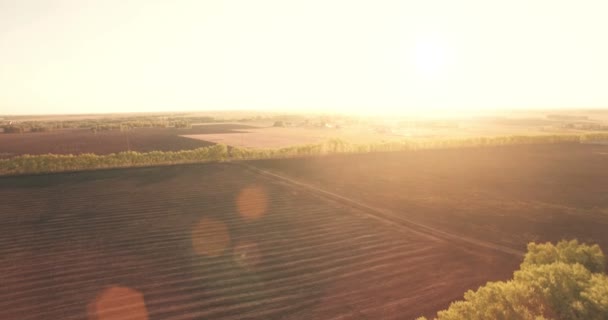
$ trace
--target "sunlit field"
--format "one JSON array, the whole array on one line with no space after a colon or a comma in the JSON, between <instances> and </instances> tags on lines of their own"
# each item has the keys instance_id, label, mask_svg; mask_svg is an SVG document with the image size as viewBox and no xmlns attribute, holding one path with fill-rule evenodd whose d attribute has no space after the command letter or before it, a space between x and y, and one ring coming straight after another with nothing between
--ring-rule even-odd
<instances>
[{"instance_id":1,"label":"sunlit field","mask_svg":"<svg viewBox=\"0 0 608 320\"><path fill-rule=\"evenodd\" d=\"M149 319L189 319L193 318L238 319L243 317L308 319L348 316L354 312L382 318L414 317L443 308L467 289L476 287L491 279L506 279L520 257L482 248L474 251L454 247L449 241L382 219L367 211L312 194L308 190L266 178L244 167L227 164L204 165L11 178L0 179L3 208L2 242L7 244L3 251L2 278L6 290L2 295L2 318L34 319L48 317L70 319L87 318L85 312L97 314L102 318L122 304L125 313L134 316L142 312L142 297ZM112 301L111 294L127 294L130 302Z\"/></svg>"},{"instance_id":2,"label":"sunlit field","mask_svg":"<svg viewBox=\"0 0 608 320\"><path fill-rule=\"evenodd\" d=\"M568 1L564 0L459 1L339 0L176 0L0 0L0 320L196 320L278 319L299 320L608 320L608 95L607 0Z\"/></svg>"},{"instance_id":3,"label":"sunlit field","mask_svg":"<svg viewBox=\"0 0 608 320\"><path fill-rule=\"evenodd\" d=\"M44 119L20 123L24 132L5 132L0 138L28 143L1 144L3 173L15 176L0 178L3 259L0 268L5 288L0 316L9 319L194 319L286 318L291 319L413 319L420 316L431 317L464 297L468 301L440 314L441 319L460 318L488 297L486 291L463 294L492 281L508 281L521 264L528 244L574 239L603 248L608 247L606 209L608 149L602 120L579 115L437 120L354 119L347 117L276 115L206 119L207 123L195 123L184 116L178 126L159 115L124 119L76 120L61 128ZM498 282L494 286L518 299L535 299L547 305L534 312L553 315L561 301L550 301L540 296L522 296L518 288ZM516 279L521 282L529 272L546 272L523 263ZM581 302L594 307L601 301L590 298ZM591 281L579 290L598 290ZM181 149L194 141L206 145ZM77 128L84 123L92 128Z\"/></svg>"}]
</instances>

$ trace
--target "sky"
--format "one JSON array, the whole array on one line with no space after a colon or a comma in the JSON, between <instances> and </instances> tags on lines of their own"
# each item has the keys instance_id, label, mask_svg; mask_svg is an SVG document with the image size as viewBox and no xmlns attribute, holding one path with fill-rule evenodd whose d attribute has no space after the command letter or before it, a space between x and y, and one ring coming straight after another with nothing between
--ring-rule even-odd
<instances>
[{"instance_id":1,"label":"sky","mask_svg":"<svg viewBox=\"0 0 608 320\"><path fill-rule=\"evenodd\" d=\"M502 1L480 0L436 0L414 1L388 0L205 0L0 0L0 114L48 114L208 110L246 110L317 111L382 114L504 109L602 108L608 106L608 0L518 0Z\"/></svg>"}]
</instances>

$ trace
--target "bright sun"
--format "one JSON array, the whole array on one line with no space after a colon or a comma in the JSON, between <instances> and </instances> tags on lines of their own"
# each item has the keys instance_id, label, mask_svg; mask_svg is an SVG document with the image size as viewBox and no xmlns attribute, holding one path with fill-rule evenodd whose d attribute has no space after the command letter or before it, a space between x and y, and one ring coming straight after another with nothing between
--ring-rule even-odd
<instances>
[{"instance_id":1,"label":"bright sun","mask_svg":"<svg viewBox=\"0 0 608 320\"><path fill-rule=\"evenodd\" d=\"M434 112L438 110L452 110L520 108L605 108L608 104L608 42L600 41L608 27L608 0L590 0L581 5L572 1L538 0L514 0L499 4L483 0L395 1L310 0L306 1L265 0L167 1L132 0L50 1L0 1L0 114L134 112L206 110L336 111L341 112ZM34 11L33 3L45 3Z\"/></svg>"},{"instance_id":2,"label":"bright sun","mask_svg":"<svg viewBox=\"0 0 608 320\"><path fill-rule=\"evenodd\" d=\"M430 39L426 39L416 43L414 50L414 55L413 59L417 71L424 76L433 77L440 73L444 70L447 61L446 50L445 46L441 42Z\"/></svg>"}]
</instances>

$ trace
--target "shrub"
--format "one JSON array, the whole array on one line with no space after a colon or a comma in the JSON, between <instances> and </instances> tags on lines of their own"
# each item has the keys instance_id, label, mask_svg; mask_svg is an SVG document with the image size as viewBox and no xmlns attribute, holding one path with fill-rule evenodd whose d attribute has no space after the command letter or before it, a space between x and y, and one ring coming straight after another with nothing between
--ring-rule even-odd
<instances>
[{"instance_id":1,"label":"shrub","mask_svg":"<svg viewBox=\"0 0 608 320\"><path fill-rule=\"evenodd\" d=\"M528 245L528 251L519 270L515 272L512 280L504 282L489 282L475 291L465 292L464 300L452 303L448 309L437 313L436 320L477 319L501 319L526 320L555 319L608 319L608 277L604 272L604 256L599 246L580 244L576 241L561 241L557 245L532 243Z\"/></svg>"}]
</instances>

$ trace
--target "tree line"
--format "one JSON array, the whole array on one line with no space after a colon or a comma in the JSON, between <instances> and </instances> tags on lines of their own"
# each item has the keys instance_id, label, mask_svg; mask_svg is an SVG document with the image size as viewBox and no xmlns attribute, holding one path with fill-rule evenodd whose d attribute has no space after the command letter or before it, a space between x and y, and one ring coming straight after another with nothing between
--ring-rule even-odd
<instances>
[{"instance_id":1,"label":"tree line","mask_svg":"<svg viewBox=\"0 0 608 320\"><path fill-rule=\"evenodd\" d=\"M600 140L608 142L608 133L595 133L591 134L571 135L504 136L451 139L404 140L369 143L352 143L339 139L333 139L320 143L268 149L257 149L238 147L230 147L220 144L191 150L142 152L128 151L106 155L88 154L66 154L23 155L5 159L0 159L0 175L10 175L89 170L97 169L181 164L239 160L266 159L319 156L330 154L348 153L388 152L427 149L472 147L483 147L526 144L569 143L581 143Z\"/></svg>"},{"instance_id":2,"label":"tree line","mask_svg":"<svg viewBox=\"0 0 608 320\"><path fill-rule=\"evenodd\" d=\"M191 128L192 123L208 123L217 121L213 117L203 116L193 116L189 117L137 117L115 118L93 119L70 120L60 121L11 121L5 120L0 123L0 132L7 134L15 133L44 132L67 129L89 129L93 131L124 130L135 128Z\"/></svg>"}]
</instances>

